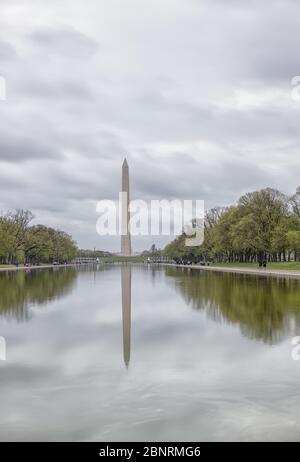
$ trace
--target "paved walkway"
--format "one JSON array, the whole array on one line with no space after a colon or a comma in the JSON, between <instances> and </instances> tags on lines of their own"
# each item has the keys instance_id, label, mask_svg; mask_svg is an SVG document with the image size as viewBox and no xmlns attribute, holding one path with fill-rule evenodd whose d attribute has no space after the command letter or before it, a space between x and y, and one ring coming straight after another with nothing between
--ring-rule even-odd
<instances>
[{"instance_id":1,"label":"paved walkway","mask_svg":"<svg viewBox=\"0 0 300 462\"><path fill-rule=\"evenodd\" d=\"M171 265L173 266L193 269L197 269L205 271L229 272L233 273L252 274L254 275L283 277L300 278L300 271L286 270L280 270L264 268L261 269L236 267L223 267L211 266L189 265Z\"/></svg>"},{"instance_id":2,"label":"paved walkway","mask_svg":"<svg viewBox=\"0 0 300 462\"><path fill-rule=\"evenodd\" d=\"M260 269L258 268L227 267L207 266L194 265L166 264L165 262L165 265L192 269L196 269L206 271L229 272L233 273L250 274L264 276L270 276L296 278L300 278L300 271L286 270L277 270L265 268ZM30 269L30 270L46 268L54 268L70 266L77 266L73 264L67 265L50 265L34 266L26 267L22 266L16 267L6 267L0 268L0 272L9 271L27 270Z\"/></svg>"}]
</instances>

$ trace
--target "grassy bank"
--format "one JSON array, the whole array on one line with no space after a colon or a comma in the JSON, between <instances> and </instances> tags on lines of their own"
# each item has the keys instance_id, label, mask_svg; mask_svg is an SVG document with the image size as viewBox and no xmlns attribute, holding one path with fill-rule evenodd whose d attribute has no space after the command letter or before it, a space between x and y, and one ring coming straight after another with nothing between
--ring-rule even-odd
<instances>
[{"instance_id":1,"label":"grassy bank","mask_svg":"<svg viewBox=\"0 0 300 462\"><path fill-rule=\"evenodd\" d=\"M269 262L267 266L268 269L277 270L289 270L293 271L298 270L300 271L300 262L281 262L277 263L273 262ZM245 268L258 269L259 267L257 263L211 263L210 266L221 267Z\"/></svg>"}]
</instances>

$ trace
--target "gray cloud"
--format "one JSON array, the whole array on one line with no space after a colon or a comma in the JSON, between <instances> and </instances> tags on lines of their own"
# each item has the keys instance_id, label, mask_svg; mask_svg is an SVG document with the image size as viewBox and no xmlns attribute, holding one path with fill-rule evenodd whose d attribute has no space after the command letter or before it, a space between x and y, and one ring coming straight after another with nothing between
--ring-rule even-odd
<instances>
[{"instance_id":1,"label":"gray cloud","mask_svg":"<svg viewBox=\"0 0 300 462\"><path fill-rule=\"evenodd\" d=\"M12 162L19 162L17 163L25 162L33 158L47 159L58 156L58 152L54 151L52 146L48 140L44 142L38 139L34 139L34 133L27 136L21 135L16 133L13 135L5 133L0 129L0 143L1 161Z\"/></svg>"},{"instance_id":2,"label":"gray cloud","mask_svg":"<svg viewBox=\"0 0 300 462\"><path fill-rule=\"evenodd\" d=\"M12 45L6 42L2 42L1 40L0 45L0 63L7 61L13 58L15 58L16 54L16 53Z\"/></svg>"},{"instance_id":3,"label":"gray cloud","mask_svg":"<svg viewBox=\"0 0 300 462\"><path fill-rule=\"evenodd\" d=\"M36 30L31 33L29 37L37 48L41 49L41 51L46 53L48 57L52 55L63 55L67 57L80 60L93 56L99 49L99 44L84 34L73 28L41 28L43 29Z\"/></svg>"}]
</instances>

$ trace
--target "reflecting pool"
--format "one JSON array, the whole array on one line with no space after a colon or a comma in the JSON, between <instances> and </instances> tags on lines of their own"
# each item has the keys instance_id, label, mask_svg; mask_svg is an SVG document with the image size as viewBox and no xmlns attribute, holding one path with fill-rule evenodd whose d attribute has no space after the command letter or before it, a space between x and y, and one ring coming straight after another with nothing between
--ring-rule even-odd
<instances>
[{"instance_id":1,"label":"reflecting pool","mask_svg":"<svg viewBox=\"0 0 300 462\"><path fill-rule=\"evenodd\" d=\"M292 337L300 335L300 280L206 271L168 266L101 265L94 267L45 269L0 273L0 335L6 339L6 361L0 361L0 441L205 441L300 440L300 362L292 359Z\"/></svg>"}]
</instances>

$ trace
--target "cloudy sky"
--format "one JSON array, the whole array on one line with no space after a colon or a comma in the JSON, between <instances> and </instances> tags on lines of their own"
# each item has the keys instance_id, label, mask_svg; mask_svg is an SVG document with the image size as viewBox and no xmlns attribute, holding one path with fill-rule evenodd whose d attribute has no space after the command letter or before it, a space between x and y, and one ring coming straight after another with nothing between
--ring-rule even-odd
<instances>
[{"instance_id":1,"label":"cloudy sky","mask_svg":"<svg viewBox=\"0 0 300 462\"><path fill-rule=\"evenodd\" d=\"M6 101L0 101L0 210L23 208L33 210L35 221L63 229L72 234L80 246L119 250L119 238L101 238L96 233L96 201L103 199L117 199L121 180L121 165L125 154L130 165L132 197L138 199L205 199L206 208L234 203L242 193L268 186L275 187L290 195L300 185L299 126L300 102L291 98L291 79L300 74L299 48L300 30L300 3L296 0L253 0L246 3L240 0L88 0L0 0L0 75L5 79L7 88ZM134 251L150 247L152 238L137 239L133 241ZM166 241L155 239L159 245Z\"/></svg>"}]
</instances>

